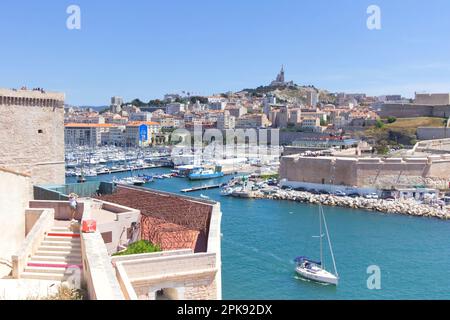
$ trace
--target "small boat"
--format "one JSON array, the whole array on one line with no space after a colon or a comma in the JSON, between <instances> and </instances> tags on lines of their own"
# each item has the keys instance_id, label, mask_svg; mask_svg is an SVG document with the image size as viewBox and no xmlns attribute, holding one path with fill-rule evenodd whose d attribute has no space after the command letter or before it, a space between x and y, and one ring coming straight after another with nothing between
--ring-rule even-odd
<instances>
[{"instance_id":1,"label":"small boat","mask_svg":"<svg viewBox=\"0 0 450 320\"><path fill-rule=\"evenodd\" d=\"M191 180L201 180L212 179L222 177L224 176L224 173L222 172L220 167L216 167L215 170L211 169L200 168L198 169L193 170L188 174L188 178Z\"/></svg>"},{"instance_id":2,"label":"small boat","mask_svg":"<svg viewBox=\"0 0 450 320\"><path fill-rule=\"evenodd\" d=\"M141 178L136 177L132 179L131 180L132 184L136 186L141 186L145 184L146 182L145 180Z\"/></svg>"},{"instance_id":3,"label":"small boat","mask_svg":"<svg viewBox=\"0 0 450 320\"><path fill-rule=\"evenodd\" d=\"M210 199L208 196L201 194L200 193L200 197L204 199Z\"/></svg>"},{"instance_id":4,"label":"small boat","mask_svg":"<svg viewBox=\"0 0 450 320\"><path fill-rule=\"evenodd\" d=\"M312 280L317 282L329 284L338 286L339 277L337 272L336 265L330 239L326 222L322 206L319 206L320 229L320 233L319 237L320 239L320 261L315 261L303 256L298 257L294 260L297 265L295 270L298 275L306 279ZM322 232L322 221L325 228L327 238L333 263L334 269L334 274L326 270L323 261L323 250L322 246L324 234Z\"/></svg>"},{"instance_id":5,"label":"small boat","mask_svg":"<svg viewBox=\"0 0 450 320\"><path fill-rule=\"evenodd\" d=\"M230 187L225 187L227 188L223 188L220 193L221 193L222 196L228 196L233 195L231 194L235 191L234 189Z\"/></svg>"}]
</instances>

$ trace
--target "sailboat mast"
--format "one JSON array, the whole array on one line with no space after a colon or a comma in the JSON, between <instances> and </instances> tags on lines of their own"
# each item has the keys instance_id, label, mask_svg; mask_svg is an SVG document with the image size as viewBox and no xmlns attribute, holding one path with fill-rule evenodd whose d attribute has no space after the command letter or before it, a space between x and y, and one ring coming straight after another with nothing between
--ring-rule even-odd
<instances>
[{"instance_id":1,"label":"sailboat mast","mask_svg":"<svg viewBox=\"0 0 450 320\"><path fill-rule=\"evenodd\" d=\"M322 268L325 268L323 257L323 244L322 223L322 216L321 218L322 212L322 207L320 204L319 211L319 219L320 231L319 235L320 241L320 261L322 265Z\"/></svg>"},{"instance_id":2,"label":"sailboat mast","mask_svg":"<svg viewBox=\"0 0 450 320\"><path fill-rule=\"evenodd\" d=\"M332 248L331 241L329 235L327 226L324 214L323 215L323 210L322 212L324 224L325 229L329 246L332 259L335 273L336 276L338 276L338 274L335 261L334 254Z\"/></svg>"}]
</instances>

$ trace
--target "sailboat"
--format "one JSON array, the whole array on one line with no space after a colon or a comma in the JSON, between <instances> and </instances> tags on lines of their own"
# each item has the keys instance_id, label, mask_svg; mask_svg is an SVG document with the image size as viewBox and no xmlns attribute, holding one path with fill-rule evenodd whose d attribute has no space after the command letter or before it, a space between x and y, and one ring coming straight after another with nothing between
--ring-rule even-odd
<instances>
[{"instance_id":1,"label":"sailboat","mask_svg":"<svg viewBox=\"0 0 450 320\"><path fill-rule=\"evenodd\" d=\"M339 276L337 270L333 252L326 222L322 206L319 206L320 230L320 261L315 261L303 256L298 257L294 260L297 264L295 269L297 274L302 277L311 280L323 283L325 283L337 286L339 281ZM323 239L324 235L322 232L322 222L324 226L334 268L334 274L326 270L323 261Z\"/></svg>"}]
</instances>

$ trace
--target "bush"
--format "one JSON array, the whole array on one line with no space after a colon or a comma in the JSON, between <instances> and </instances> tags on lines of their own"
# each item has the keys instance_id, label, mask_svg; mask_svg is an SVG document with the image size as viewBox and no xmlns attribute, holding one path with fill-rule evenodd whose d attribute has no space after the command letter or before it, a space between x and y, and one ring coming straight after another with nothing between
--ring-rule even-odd
<instances>
[{"instance_id":1,"label":"bush","mask_svg":"<svg viewBox=\"0 0 450 320\"><path fill-rule=\"evenodd\" d=\"M129 255L147 253L157 252L162 251L160 247L157 245L155 245L146 240L141 240L134 243L130 244L126 250L113 254L113 256L118 256Z\"/></svg>"},{"instance_id":2,"label":"bush","mask_svg":"<svg viewBox=\"0 0 450 320\"><path fill-rule=\"evenodd\" d=\"M397 121L397 119L398 118L394 117L390 116L392 117L388 117L388 119L387 119L389 124L393 123Z\"/></svg>"},{"instance_id":3,"label":"bush","mask_svg":"<svg viewBox=\"0 0 450 320\"><path fill-rule=\"evenodd\" d=\"M376 124L376 127L380 129L384 127L384 122L380 120L377 120L375 126Z\"/></svg>"}]
</instances>

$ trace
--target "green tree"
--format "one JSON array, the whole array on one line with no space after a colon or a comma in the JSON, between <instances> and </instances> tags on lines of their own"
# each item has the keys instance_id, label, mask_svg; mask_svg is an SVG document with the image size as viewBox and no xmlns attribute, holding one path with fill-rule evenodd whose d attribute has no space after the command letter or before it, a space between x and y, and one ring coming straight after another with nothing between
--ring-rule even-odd
<instances>
[{"instance_id":1,"label":"green tree","mask_svg":"<svg viewBox=\"0 0 450 320\"><path fill-rule=\"evenodd\" d=\"M380 129L384 128L385 125L383 121L379 120L377 120L375 126L376 124L376 127Z\"/></svg>"}]
</instances>

